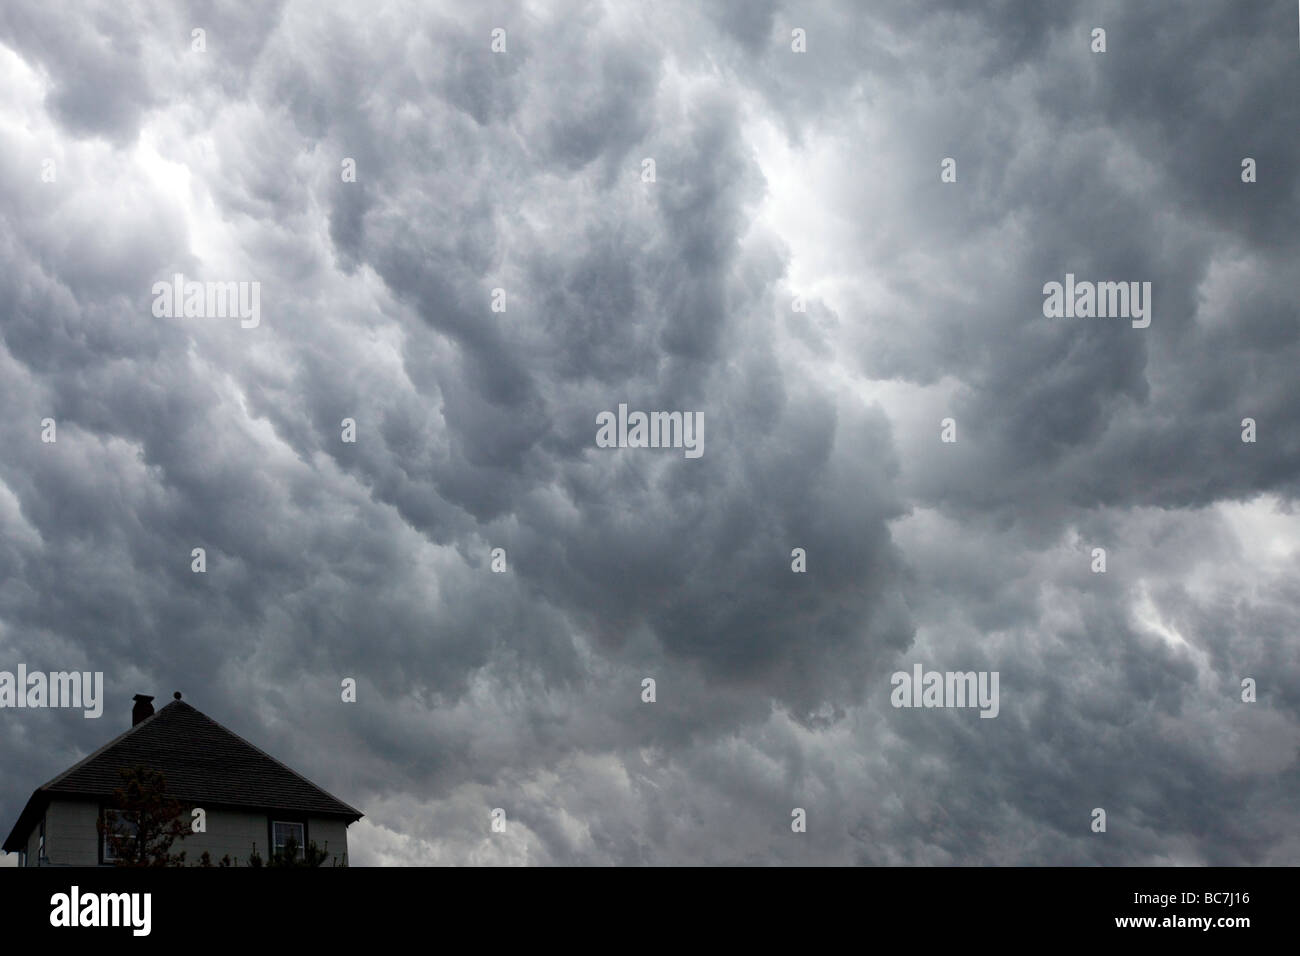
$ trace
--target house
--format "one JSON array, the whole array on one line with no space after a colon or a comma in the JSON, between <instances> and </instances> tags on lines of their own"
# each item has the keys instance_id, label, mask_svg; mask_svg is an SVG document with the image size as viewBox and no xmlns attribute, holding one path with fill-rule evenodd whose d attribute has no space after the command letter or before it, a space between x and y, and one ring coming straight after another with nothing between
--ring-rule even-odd
<instances>
[{"instance_id":1,"label":"house","mask_svg":"<svg viewBox=\"0 0 1300 956\"><path fill-rule=\"evenodd\" d=\"M246 865L255 845L263 859L292 839L301 847L313 842L327 853L324 865L347 862L347 826L363 817L359 811L337 799L179 698L178 691L173 700L155 713L150 696L136 694L132 728L34 791L4 843L3 850L20 854L19 866L96 866L113 864L112 846L101 836L99 822L114 813L113 794L123 783L119 770L142 766L163 774L168 796L184 806L183 821L192 821L194 808L204 809L205 832L191 832L173 845L173 852L185 851L187 864L194 865L206 850L214 864L227 854L238 866Z\"/></svg>"}]
</instances>

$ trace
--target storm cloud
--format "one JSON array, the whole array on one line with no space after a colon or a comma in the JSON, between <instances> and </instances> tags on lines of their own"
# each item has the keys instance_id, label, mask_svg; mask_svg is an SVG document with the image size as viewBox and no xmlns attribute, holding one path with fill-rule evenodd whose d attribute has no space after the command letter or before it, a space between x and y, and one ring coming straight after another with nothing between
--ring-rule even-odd
<instances>
[{"instance_id":1,"label":"storm cloud","mask_svg":"<svg viewBox=\"0 0 1300 956\"><path fill-rule=\"evenodd\" d=\"M858 3L98 4L80 13L17 0L0 11L0 262L0 668L104 671L107 713L96 722L65 711L0 711L0 814L11 826L31 790L126 728L131 696L172 691L367 814L349 833L352 864L1293 864L1300 860L1300 651L1292 633L1300 613L1300 308L1300 155L1296 10L1284 3ZM891 707L890 674L926 669L1000 672L1000 714ZM1152 323L1044 317L1042 286L1065 277L1152 283ZM705 452L596 447L596 415L619 407L700 413ZM262 321L154 316L152 286L179 273L197 281L260 282Z\"/></svg>"}]
</instances>

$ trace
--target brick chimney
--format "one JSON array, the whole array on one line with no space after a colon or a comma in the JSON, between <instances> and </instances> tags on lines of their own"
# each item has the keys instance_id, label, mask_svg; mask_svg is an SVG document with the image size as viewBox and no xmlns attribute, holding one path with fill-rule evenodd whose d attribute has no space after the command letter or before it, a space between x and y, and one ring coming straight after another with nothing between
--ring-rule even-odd
<instances>
[{"instance_id":1,"label":"brick chimney","mask_svg":"<svg viewBox=\"0 0 1300 956\"><path fill-rule=\"evenodd\" d=\"M138 694L134 696L135 704L132 711L132 727L154 714L154 709L151 702L154 698L153 696Z\"/></svg>"}]
</instances>

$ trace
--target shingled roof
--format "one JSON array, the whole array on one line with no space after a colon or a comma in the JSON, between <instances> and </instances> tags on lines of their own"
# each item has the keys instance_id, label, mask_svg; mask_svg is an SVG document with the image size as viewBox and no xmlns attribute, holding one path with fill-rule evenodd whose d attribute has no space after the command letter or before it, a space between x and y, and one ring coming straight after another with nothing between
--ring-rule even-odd
<instances>
[{"instance_id":1,"label":"shingled roof","mask_svg":"<svg viewBox=\"0 0 1300 956\"><path fill-rule=\"evenodd\" d=\"M169 796L185 804L219 807L289 811L356 822L361 814L185 702L176 699L38 789L32 795L2 848L10 852L22 850L28 833L53 797L108 798L123 784L119 770L141 766L163 773Z\"/></svg>"}]
</instances>

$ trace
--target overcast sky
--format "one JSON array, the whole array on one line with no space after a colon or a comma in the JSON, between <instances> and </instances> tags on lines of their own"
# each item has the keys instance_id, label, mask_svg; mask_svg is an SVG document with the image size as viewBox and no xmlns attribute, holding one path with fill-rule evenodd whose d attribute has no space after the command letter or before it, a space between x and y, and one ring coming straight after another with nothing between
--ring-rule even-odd
<instances>
[{"instance_id":1,"label":"overcast sky","mask_svg":"<svg viewBox=\"0 0 1300 956\"><path fill-rule=\"evenodd\" d=\"M132 694L184 698L364 813L349 832L353 864L1300 864L1300 510L1300 172L1300 48L1293 0L1194 2L433 3L98 3L85 8L9 0L0 19L0 669L104 671L107 700L99 721L68 710L0 710L0 829L7 833L32 790L129 726ZM1043 284L1075 277L1152 283L1152 322L1043 316ZM1000 673L1000 712L891 707L891 674L927 669ZM704 451L596 447L596 415L619 406L702 414ZM260 320L155 317L154 282L259 281Z\"/></svg>"}]
</instances>

